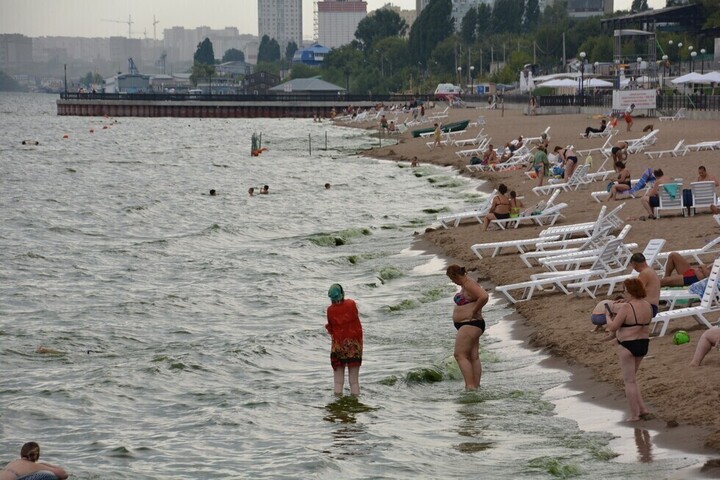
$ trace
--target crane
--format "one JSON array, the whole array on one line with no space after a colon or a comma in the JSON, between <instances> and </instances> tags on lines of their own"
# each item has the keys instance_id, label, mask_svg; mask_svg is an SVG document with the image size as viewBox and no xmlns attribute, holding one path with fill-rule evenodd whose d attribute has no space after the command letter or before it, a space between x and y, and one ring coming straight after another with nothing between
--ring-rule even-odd
<instances>
[{"instance_id":1,"label":"crane","mask_svg":"<svg viewBox=\"0 0 720 480\"><path fill-rule=\"evenodd\" d=\"M153 23L152 21L153 29L153 39L156 40L157 40L156 33L156 26L159 22L160 23L158 19L157 21L155 15L153 15Z\"/></svg>"},{"instance_id":2,"label":"crane","mask_svg":"<svg viewBox=\"0 0 720 480\"><path fill-rule=\"evenodd\" d=\"M133 23L132 19L130 14L127 21L122 21L110 19L101 19L101 21L119 23L127 24L128 26L128 38L132 38L131 37L132 32L131 27L134 22Z\"/></svg>"}]
</instances>

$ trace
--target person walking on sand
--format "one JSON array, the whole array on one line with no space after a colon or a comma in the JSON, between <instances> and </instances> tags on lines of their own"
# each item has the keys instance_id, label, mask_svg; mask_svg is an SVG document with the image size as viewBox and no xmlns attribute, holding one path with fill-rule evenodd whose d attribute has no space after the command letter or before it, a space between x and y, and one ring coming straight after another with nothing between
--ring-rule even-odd
<instances>
[{"instance_id":1,"label":"person walking on sand","mask_svg":"<svg viewBox=\"0 0 720 480\"><path fill-rule=\"evenodd\" d=\"M537 186L542 186L544 177L549 174L549 162L546 149L542 146L538 147L528 170L534 170L538 181Z\"/></svg>"},{"instance_id":2,"label":"person walking on sand","mask_svg":"<svg viewBox=\"0 0 720 480\"><path fill-rule=\"evenodd\" d=\"M637 372L644 356L647 354L649 345L649 327L652 317L652 309L650 304L646 299L646 292L640 280L636 278L624 280L625 294L625 303L620 303L616 313L608 311L609 320L606 329L612 333L605 338L609 340L616 339L618 344L617 351L618 358L625 386L626 397L629 404L630 416L626 421L633 422L638 421L649 413L644 403L640 389L637 383Z\"/></svg>"},{"instance_id":3,"label":"person walking on sand","mask_svg":"<svg viewBox=\"0 0 720 480\"><path fill-rule=\"evenodd\" d=\"M434 139L433 148L438 147L438 146L442 148L441 138L442 134L442 132L439 124L435 122L434 126L435 128L433 133Z\"/></svg>"},{"instance_id":4,"label":"person walking on sand","mask_svg":"<svg viewBox=\"0 0 720 480\"><path fill-rule=\"evenodd\" d=\"M482 309L489 299L487 292L475 281L468 276L464 267L454 264L448 267L446 273L452 282L461 287L460 291L453 298L455 304L452 317L457 333L455 342L454 355L464 379L466 390L474 390L479 387L482 373L482 368L479 356L479 339L486 329L486 325L482 315Z\"/></svg>"},{"instance_id":5,"label":"person walking on sand","mask_svg":"<svg viewBox=\"0 0 720 480\"><path fill-rule=\"evenodd\" d=\"M68 474L63 468L49 463L39 462L40 448L36 442L26 442L21 449L21 457L8 463L4 469L0 470L0 480L20 480L26 478L38 478L47 479L51 475L60 480L64 480L68 478Z\"/></svg>"},{"instance_id":6,"label":"person walking on sand","mask_svg":"<svg viewBox=\"0 0 720 480\"><path fill-rule=\"evenodd\" d=\"M356 303L351 299L346 299L343 288L340 284L332 284L327 293L332 303L327 310L327 322L325 326L332 339L330 357L331 363L334 373L334 394L342 395L344 387L345 370L347 366L351 394L357 397L360 393L359 378L359 371L362 363L363 341L363 331Z\"/></svg>"},{"instance_id":7,"label":"person walking on sand","mask_svg":"<svg viewBox=\"0 0 720 480\"><path fill-rule=\"evenodd\" d=\"M632 114L634 110L635 106L635 104L631 104L624 112L624 119L627 125L627 132L630 132L634 121L633 120Z\"/></svg>"}]
</instances>

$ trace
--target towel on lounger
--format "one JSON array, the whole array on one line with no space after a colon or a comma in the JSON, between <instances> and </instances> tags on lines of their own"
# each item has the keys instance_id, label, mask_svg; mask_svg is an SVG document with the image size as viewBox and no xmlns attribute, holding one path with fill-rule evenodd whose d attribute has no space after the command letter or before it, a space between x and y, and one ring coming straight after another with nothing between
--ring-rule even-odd
<instances>
[{"instance_id":1,"label":"towel on lounger","mask_svg":"<svg viewBox=\"0 0 720 480\"><path fill-rule=\"evenodd\" d=\"M664 184L663 186L666 192L670 197L670 198L674 200L677 196L678 192L678 185L676 184Z\"/></svg>"}]
</instances>

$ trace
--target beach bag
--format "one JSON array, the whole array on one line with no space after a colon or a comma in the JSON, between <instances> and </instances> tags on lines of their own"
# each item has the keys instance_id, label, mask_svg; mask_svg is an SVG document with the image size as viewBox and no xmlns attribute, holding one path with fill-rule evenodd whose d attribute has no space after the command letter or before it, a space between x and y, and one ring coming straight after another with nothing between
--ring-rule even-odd
<instances>
[{"instance_id":1,"label":"beach bag","mask_svg":"<svg viewBox=\"0 0 720 480\"><path fill-rule=\"evenodd\" d=\"M606 188L606 191L609 192L610 192L615 183L616 182L613 181L609 182Z\"/></svg>"},{"instance_id":2,"label":"beach bag","mask_svg":"<svg viewBox=\"0 0 720 480\"><path fill-rule=\"evenodd\" d=\"M613 301L611 300L604 300L599 302L596 306L592 311L591 316L591 321L594 325L599 326L607 324L606 309L605 304L612 305Z\"/></svg>"},{"instance_id":3,"label":"beach bag","mask_svg":"<svg viewBox=\"0 0 720 480\"><path fill-rule=\"evenodd\" d=\"M477 165L482 163L482 161L479 157L475 156L473 156L470 161L469 164L472 165Z\"/></svg>"}]
</instances>

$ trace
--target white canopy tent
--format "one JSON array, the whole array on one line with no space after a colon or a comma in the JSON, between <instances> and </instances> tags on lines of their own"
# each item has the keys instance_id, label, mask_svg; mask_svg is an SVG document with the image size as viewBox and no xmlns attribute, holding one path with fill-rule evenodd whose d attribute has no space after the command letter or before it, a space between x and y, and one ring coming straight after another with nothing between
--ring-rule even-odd
<instances>
[{"instance_id":1,"label":"white canopy tent","mask_svg":"<svg viewBox=\"0 0 720 480\"><path fill-rule=\"evenodd\" d=\"M603 80L595 78L591 78L584 81L584 88L606 88L613 87L613 83Z\"/></svg>"},{"instance_id":2,"label":"white canopy tent","mask_svg":"<svg viewBox=\"0 0 720 480\"><path fill-rule=\"evenodd\" d=\"M537 87L563 88L578 88L579 82L576 80L565 78L557 78L538 84Z\"/></svg>"},{"instance_id":3,"label":"white canopy tent","mask_svg":"<svg viewBox=\"0 0 720 480\"><path fill-rule=\"evenodd\" d=\"M699 83L710 83L710 81L700 74L695 72L692 72L677 78L671 80L671 83L676 84Z\"/></svg>"},{"instance_id":4,"label":"white canopy tent","mask_svg":"<svg viewBox=\"0 0 720 480\"><path fill-rule=\"evenodd\" d=\"M720 83L720 72L715 71L711 71L701 76L706 80L707 83Z\"/></svg>"}]
</instances>

